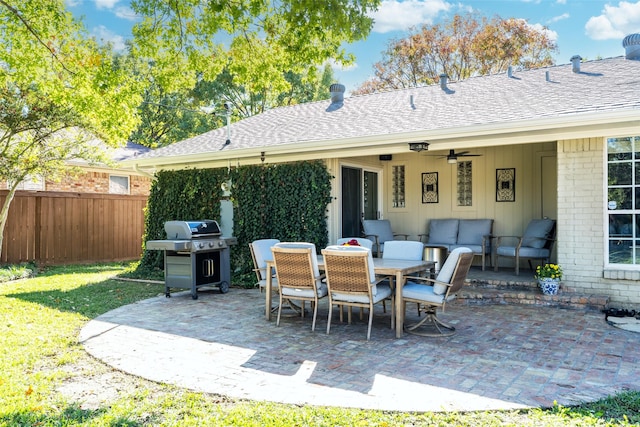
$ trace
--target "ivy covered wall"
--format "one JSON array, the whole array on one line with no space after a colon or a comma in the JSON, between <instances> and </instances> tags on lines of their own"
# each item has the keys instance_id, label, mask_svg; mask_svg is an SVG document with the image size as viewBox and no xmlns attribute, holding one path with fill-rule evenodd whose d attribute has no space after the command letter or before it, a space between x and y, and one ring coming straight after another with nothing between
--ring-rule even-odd
<instances>
[{"instance_id":1,"label":"ivy covered wall","mask_svg":"<svg viewBox=\"0 0 640 427\"><path fill-rule=\"evenodd\" d=\"M248 280L253 284L255 276L242 277L251 272L253 267L248 245L251 241L263 238L276 238L282 241L305 241L315 243L318 249L326 247L328 240L327 207L331 200L331 176L322 161L307 161L285 164L240 166L229 171L225 168L215 169L195 169L175 171L160 171L151 189L145 217L145 235L143 241L166 238L163 223L170 220L220 219L220 201L223 197L221 184L230 179L232 184L230 197L233 203L234 216L233 233L239 243L231 248L232 285L250 285L236 282ZM145 251L139 268L147 269L163 269L163 255L161 251Z\"/></svg>"}]
</instances>

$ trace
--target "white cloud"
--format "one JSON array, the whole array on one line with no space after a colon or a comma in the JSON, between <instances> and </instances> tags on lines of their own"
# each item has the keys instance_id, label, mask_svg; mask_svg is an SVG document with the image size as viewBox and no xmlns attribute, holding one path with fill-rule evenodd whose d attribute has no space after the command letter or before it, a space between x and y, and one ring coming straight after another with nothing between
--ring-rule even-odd
<instances>
[{"instance_id":1,"label":"white cloud","mask_svg":"<svg viewBox=\"0 0 640 427\"><path fill-rule=\"evenodd\" d=\"M556 3L562 5L564 5L568 2L565 0L557 0Z\"/></svg>"},{"instance_id":2,"label":"white cloud","mask_svg":"<svg viewBox=\"0 0 640 427\"><path fill-rule=\"evenodd\" d=\"M125 47L125 41L124 37L113 32L109 30L104 26L100 26L96 27L92 30L92 35L99 41L106 43L111 43L113 47L114 51L119 52L124 51Z\"/></svg>"},{"instance_id":3,"label":"white cloud","mask_svg":"<svg viewBox=\"0 0 640 427\"><path fill-rule=\"evenodd\" d=\"M570 18L570 16L568 13L564 13L564 14L553 17L547 21L549 22L547 23L554 23Z\"/></svg>"},{"instance_id":4,"label":"white cloud","mask_svg":"<svg viewBox=\"0 0 640 427\"><path fill-rule=\"evenodd\" d=\"M528 26L532 28L541 33L543 33L551 40L555 42L557 42L558 38L558 33L555 31L548 29L550 28L545 28L545 26L541 24L528 24Z\"/></svg>"},{"instance_id":5,"label":"white cloud","mask_svg":"<svg viewBox=\"0 0 640 427\"><path fill-rule=\"evenodd\" d=\"M629 34L637 32L640 27L640 1L634 3L625 1L620 1L616 7L608 4L605 5L601 15L590 18L585 25L585 32L588 37L595 40L620 39Z\"/></svg>"},{"instance_id":6,"label":"white cloud","mask_svg":"<svg viewBox=\"0 0 640 427\"><path fill-rule=\"evenodd\" d=\"M372 16L375 21L372 32L385 33L393 31L403 31L415 26L425 23L429 24L440 12L450 10L451 4L443 0L408 0L404 1L394 0L383 0L378 10Z\"/></svg>"},{"instance_id":7,"label":"white cloud","mask_svg":"<svg viewBox=\"0 0 640 427\"><path fill-rule=\"evenodd\" d=\"M120 0L94 0L96 7L98 10L105 9L113 9L115 6L119 1Z\"/></svg>"},{"instance_id":8,"label":"white cloud","mask_svg":"<svg viewBox=\"0 0 640 427\"><path fill-rule=\"evenodd\" d=\"M131 21L135 21L138 17L134 11L129 7L125 6L119 6L121 7L116 7L114 12L117 17L123 19Z\"/></svg>"}]
</instances>

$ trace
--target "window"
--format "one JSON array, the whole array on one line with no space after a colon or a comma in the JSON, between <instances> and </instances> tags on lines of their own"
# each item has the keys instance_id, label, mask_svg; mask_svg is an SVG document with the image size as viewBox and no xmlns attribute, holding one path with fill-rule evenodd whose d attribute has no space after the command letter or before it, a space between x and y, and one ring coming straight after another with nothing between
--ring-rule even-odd
<instances>
[{"instance_id":1,"label":"window","mask_svg":"<svg viewBox=\"0 0 640 427\"><path fill-rule=\"evenodd\" d=\"M129 194L129 176L122 176L110 175L109 180L109 193L114 194Z\"/></svg>"},{"instance_id":2,"label":"window","mask_svg":"<svg viewBox=\"0 0 640 427\"><path fill-rule=\"evenodd\" d=\"M472 206L472 161L459 161L457 164L457 206Z\"/></svg>"},{"instance_id":3,"label":"window","mask_svg":"<svg viewBox=\"0 0 640 427\"><path fill-rule=\"evenodd\" d=\"M45 183L43 177L40 175L32 176L28 175L25 179L18 184L17 189L18 190L44 191L45 187ZM7 183L10 188L11 183Z\"/></svg>"},{"instance_id":4,"label":"window","mask_svg":"<svg viewBox=\"0 0 640 427\"><path fill-rule=\"evenodd\" d=\"M640 136L633 137L611 138L607 139L607 175L608 241L609 253L608 258L609 264L630 265L640 264L640 193Z\"/></svg>"},{"instance_id":5,"label":"window","mask_svg":"<svg viewBox=\"0 0 640 427\"><path fill-rule=\"evenodd\" d=\"M393 166L392 171L393 188L392 195L392 206L395 208L405 208L405 165L400 165L398 166Z\"/></svg>"}]
</instances>

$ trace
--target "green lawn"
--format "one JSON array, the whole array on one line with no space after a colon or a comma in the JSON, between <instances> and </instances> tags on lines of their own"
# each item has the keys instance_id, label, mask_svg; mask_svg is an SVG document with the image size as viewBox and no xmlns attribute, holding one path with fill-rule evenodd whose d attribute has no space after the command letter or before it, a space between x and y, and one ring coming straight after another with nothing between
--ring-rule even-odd
<instances>
[{"instance_id":1,"label":"green lawn","mask_svg":"<svg viewBox=\"0 0 640 427\"><path fill-rule=\"evenodd\" d=\"M49 268L35 277L0 283L0 426L253 426L453 426L555 426L559 425L594 426L640 425L640 392L630 392L580 407L556 407L550 410L502 411L471 413L402 413L289 405L234 400L221 396L189 392L175 387L154 383L118 372L87 355L77 341L80 329L91 319L114 308L164 293L163 285L116 280L116 276L131 271L132 265L114 264ZM107 401L81 405L73 391L75 386L84 384L84 397L100 394L108 395Z\"/></svg>"}]
</instances>

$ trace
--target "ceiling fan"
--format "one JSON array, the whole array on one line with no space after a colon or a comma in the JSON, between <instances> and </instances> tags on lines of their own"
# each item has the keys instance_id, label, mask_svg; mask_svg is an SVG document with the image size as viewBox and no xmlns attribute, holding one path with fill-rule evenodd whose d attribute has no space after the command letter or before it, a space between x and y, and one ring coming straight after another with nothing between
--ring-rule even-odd
<instances>
[{"instance_id":1,"label":"ceiling fan","mask_svg":"<svg viewBox=\"0 0 640 427\"><path fill-rule=\"evenodd\" d=\"M481 154L469 154L469 151L464 151L456 153L454 149L450 149L448 155L438 155L439 158L446 158L448 163L453 164L457 162L458 157L470 157L481 156ZM436 155L431 155L434 156Z\"/></svg>"}]
</instances>

